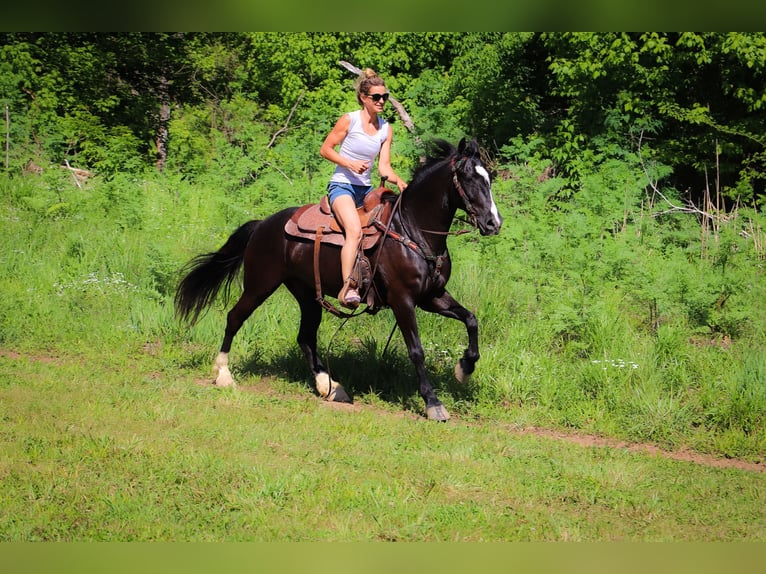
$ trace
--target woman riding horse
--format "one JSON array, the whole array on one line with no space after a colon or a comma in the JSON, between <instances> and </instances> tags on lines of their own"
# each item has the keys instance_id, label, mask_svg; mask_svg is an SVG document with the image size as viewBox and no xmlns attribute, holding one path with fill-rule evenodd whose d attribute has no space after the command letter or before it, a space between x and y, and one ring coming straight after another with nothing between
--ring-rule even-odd
<instances>
[{"instance_id":1,"label":"woman riding horse","mask_svg":"<svg viewBox=\"0 0 766 574\"><path fill-rule=\"evenodd\" d=\"M446 421L449 415L430 384L426 370L424 351L419 337L415 307L464 322L469 344L454 370L459 381L472 373L479 358L478 325L475 315L457 302L445 288L451 274L451 261L447 246L447 237L457 209L463 209L483 236L499 233L503 221L492 196L489 175L482 162L477 143L462 140L457 148L445 142L436 142L437 153L417 169L409 186L401 192L398 208L393 214L385 235L376 248L373 286L383 305L392 309L416 371L420 395L425 403L427 417L432 420ZM190 263L176 293L176 309L180 317L194 322L213 301L222 287L228 288L244 266L243 293L227 316L224 338L214 365L216 386L230 386L234 384L229 368L229 354L234 337L244 321L283 283L300 305L301 317L297 340L309 364L318 393L331 401L351 401L343 387L330 377L317 352L317 333L324 309L317 300L315 276L322 277L329 289L340 289L345 279L340 270L340 249L323 249L315 262L314 242L289 236L284 228L299 207L290 207L259 221L249 221L236 230L218 251L197 256Z\"/></svg>"}]
</instances>

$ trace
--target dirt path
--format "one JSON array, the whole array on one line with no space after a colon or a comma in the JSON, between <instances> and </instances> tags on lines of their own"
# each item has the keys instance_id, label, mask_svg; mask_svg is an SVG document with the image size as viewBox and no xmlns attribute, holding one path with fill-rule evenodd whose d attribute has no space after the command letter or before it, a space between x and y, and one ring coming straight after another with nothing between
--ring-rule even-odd
<instances>
[{"instance_id":1,"label":"dirt path","mask_svg":"<svg viewBox=\"0 0 766 574\"><path fill-rule=\"evenodd\" d=\"M766 473L766 464L759 462L752 462L730 458L722 458L688 450L668 451L647 443L631 443L614 439L576 433L570 433L533 427L511 431L523 435L532 435L565 441L585 447L601 447L623 449L633 452L638 452L685 462L691 462L707 466L721 468L733 468L756 472Z\"/></svg>"},{"instance_id":2,"label":"dirt path","mask_svg":"<svg viewBox=\"0 0 766 574\"><path fill-rule=\"evenodd\" d=\"M623 449L632 452L642 453L665 458L719 468L730 468L762 473L766 473L766 461L760 462L753 462L732 458L724 458L684 449L676 451L669 451L648 443L633 443L611 438L574 432L569 432L537 427L515 427L507 424L509 434L529 435L571 443L584 447ZM350 405L322 402L329 408L356 410L366 409L377 410L372 406ZM457 417L453 417L452 423L461 420ZM414 419L418 416L410 413ZM476 424L471 421L466 424Z\"/></svg>"},{"instance_id":3,"label":"dirt path","mask_svg":"<svg viewBox=\"0 0 766 574\"><path fill-rule=\"evenodd\" d=\"M753 472L766 473L766 461L753 462L732 458L724 458L688 450L669 451L648 443L633 443L616 439L574 432L569 432L537 427L527 427L521 428L507 425L509 434L530 435L550 439L563 441L585 447L622 449L632 452L642 453L674 460L694 463L710 467L739 469ZM328 408L358 411L368 409L376 411L381 410L369 405L328 403L323 401L322 404ZM263 393L276 393L271 386L268 377L255 386L239 386L241 390ZM26 360L45 363L56 363L63 359L48 355L36 355L32 357L24 356ZM22 355L16 351L0 349L0 356L16 360L21 359ZM210 379L197 379L196 383L205 386L212 386ZM411 416L418 419L417 414L402 412L402 416ZM467 422L454 417L452 422ZM289 400L289 396L279 395ZM381 415L388 414L381 411ZM472 422L466 424L478 424Z\"/></svg>"}]
</instances>

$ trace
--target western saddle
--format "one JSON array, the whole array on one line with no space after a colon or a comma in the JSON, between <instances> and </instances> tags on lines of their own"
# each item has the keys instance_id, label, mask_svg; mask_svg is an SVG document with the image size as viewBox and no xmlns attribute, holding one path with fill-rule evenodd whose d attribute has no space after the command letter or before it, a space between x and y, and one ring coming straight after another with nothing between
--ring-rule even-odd
<instances>
[{"instance_id":1,"label":"western saddle","mask_svg":"<svg viewBox=\"0 0 766 574\"><path fill-rule=\"evenodd\" d=\"M384 233L390 220L398 194L385 187L385 178L379 187L368 193L362 207L358 208L362 231L362 237L357 255L357 261L352 276L368 308L374 308L376 301L374 289L370 289L372 279L370 265L365 253L377 245ZM322 244L341 246L346 242L343 230L332 212L327 195L317 204L310 204L300 207L287 222L284 229L288 236L314 241L314 271L318 302L327 310L338 316L350 316L335 307L324 299L322 292L319 265L319 252Z\"/></svg>"}]
</instances>

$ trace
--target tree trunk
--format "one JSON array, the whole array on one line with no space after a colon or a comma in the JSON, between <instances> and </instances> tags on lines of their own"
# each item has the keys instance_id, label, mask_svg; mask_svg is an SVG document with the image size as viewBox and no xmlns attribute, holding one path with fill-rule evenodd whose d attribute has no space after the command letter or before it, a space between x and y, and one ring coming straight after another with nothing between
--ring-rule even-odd
<instances>
[{"instance_id":1,"label":"tree trunk","mask_svg":"<svg viewBox=\"0 0 766 574\"><path fill-rule=\"evenodd\" d=\"M5 159L5 166L6 172L9 168L9 151L10 129L9 106L6 102L5 107L5 111L6 133L6 139L5 152L6 150Z\"/></svg>"},{"instance_id":2,"label":"tree trunk","mask_svg":"<svg viewBox=\"0 0 766 574\"><path fill-rule=\"evenodd\" d=\"M169 85L168 78L164 74L160 79L159 91L160 101L160 105L159 122L157 130L156 144L157 148L157 168L160 173L164 169L167 158L168 130L168 126L170 118L170 108Z\"/></svg>"}]
</instances>

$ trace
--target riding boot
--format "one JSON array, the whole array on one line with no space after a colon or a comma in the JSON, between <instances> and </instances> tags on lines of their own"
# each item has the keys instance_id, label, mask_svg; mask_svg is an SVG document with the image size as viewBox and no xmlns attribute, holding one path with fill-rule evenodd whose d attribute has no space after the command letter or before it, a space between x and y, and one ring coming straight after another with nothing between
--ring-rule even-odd
<instances>
[{"instance_id":1,"label":"riding boot","mask_svg":"<svg viewBox=\"0 0 766 574\"><path fill-rule=\"evenodd\" d=\"M352 277L347 277L342 288L338 295L338 300L341 305L347 308L355 309L359 306L361 299L358 291L356 287L356 283Z\"/></svg>"}]
</instances>

